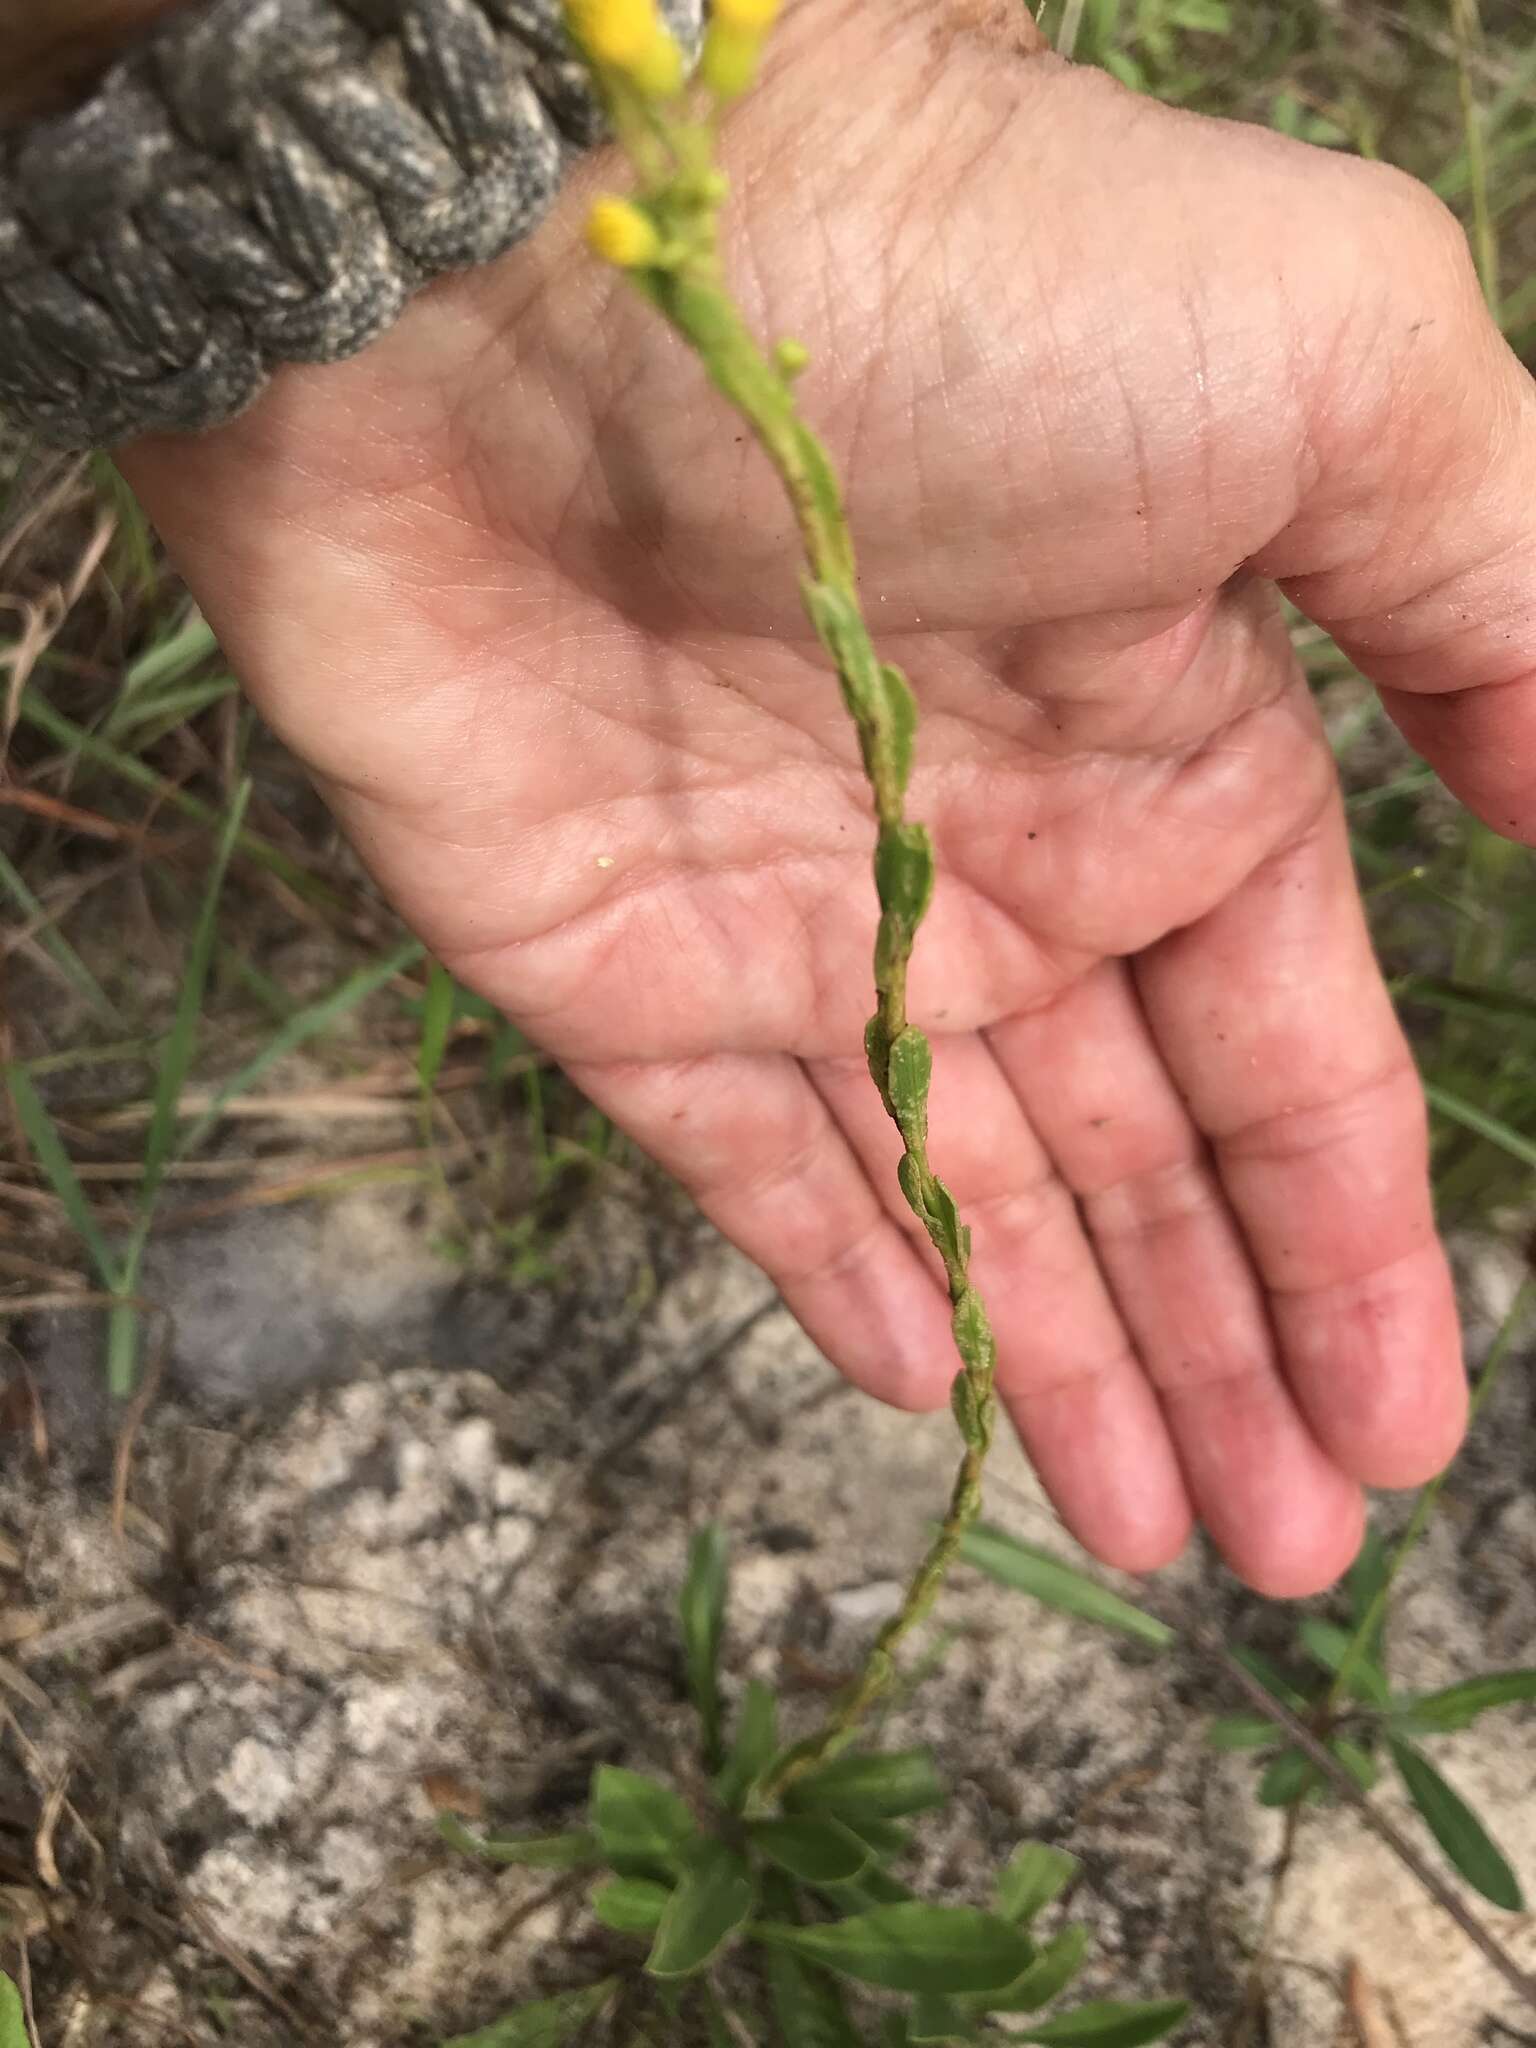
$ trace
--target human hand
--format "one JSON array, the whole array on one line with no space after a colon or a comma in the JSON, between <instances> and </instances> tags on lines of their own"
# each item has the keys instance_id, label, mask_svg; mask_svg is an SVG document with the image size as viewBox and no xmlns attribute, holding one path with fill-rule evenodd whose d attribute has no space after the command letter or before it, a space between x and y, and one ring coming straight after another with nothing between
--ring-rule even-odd
<instances>
[{"instance_id":1,"label":"human hand","mask_svg":"<svg viewBox=\"0 0 1536 2048\"><path fill-rule=\"evenodd\" d=\"M1015 11L978 0L803 0L785 20L770 78L731 121L738 229L730 265L763 329L810 344L803 402L846 473L867 611L924 713L909 809L935 828L941 881L913 963L912 1018L936 1039L933 1160L976 1227L976 1270L1000 1340L999 1390L1067 1524L1104 1559L1145 1570L1176 1554L1197 1514L1244 1577L1273 1593L1313 1591L1346 1566L1360 1537L1360 1484L1414 1484L1453 1452L1466 1407L1453 1300L1429 1208L1422 1095L1366 940L1329 753L1264 578L1274 578L1381 683L1393 714L1457 789L1501 830L1536 836L1536 403L1480 304L1460 233L1426 193L1394 173L1137 101L1103 78L1005 48ZM859 1054L874 916L866 793L838 693L798 608L790 527L772 480L682 350L576 243L599 164L535 238L499 264L430 291L386 340L344 367L284 373L252 414L201 442L142 444L126 465L264 714L307 761L382 885L450 968L501 1005L772 1274L807 1330L858 1385L912 1408L941 1403L954 1369L941 1279L894 1185L897 1148Z\"/></svg>"}]
</instances>

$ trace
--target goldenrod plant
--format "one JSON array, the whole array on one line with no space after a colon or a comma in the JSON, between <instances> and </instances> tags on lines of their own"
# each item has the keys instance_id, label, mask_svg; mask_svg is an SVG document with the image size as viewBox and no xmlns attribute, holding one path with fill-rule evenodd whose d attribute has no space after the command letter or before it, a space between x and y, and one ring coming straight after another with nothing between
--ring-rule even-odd
<instances>
[{"instance_id":1,"label":"goldenrod plant","mask_svg":"<svg viewBox=\"0 0 1536 2048\"><path fill-rule=\"evenodd\" d=\"M898 1607L819 1729L781 1747L774 1693L749 1683L728 1734L718 1671L728 1588L723 1537L711 1528L695 1537L682 1602L684 1664L699 1720L707 1799L611 1764L596 1771L587 1828L554 1837L476 1836L450 1816L440 1824L450 1842L495 1861L600 1871L591 1906L605 1927L646 1945L644 1967L523 2008L448 2048L517 2048L594 2038L640 2043L762 2041L764 2027L780 2048L901 2048L992 2039L1127 2048L1164 2038L1185 2016L1182 2001L1082 2003L1011 2031L1008 2019L1039 2014L1065 1992L1087 1958L1088 1930L1070 1923L1042 1939L1035 1923L1076 1878L1076 1860L1052 1845L1024 1843L995 1881L990 1906L926 1904L891 1872L907 1848L906 1820L947 1796L929 1753L855 1750L867 1711L893 1684L897 1646L927 1615L981 1505L983 1467L995 1426L995 1344L984 1305L970 1278L970 1234L929 1160L927 1118L932 1049L906 1015L907 964L935 882L932 838L904 809L917 732L917 705L905 675L877 655L859 603L854 549L829 455L797 409L794 386L808 352L792 338L761 346L729 291L720 256L719 219L729 188L715 156L720 117L755 79L778 0L716 0L693 77L652 0L568 0L568 25L595 78L636 179L633 195L599 197L586 222L591 249L624 272L689 345L777 470L794 510L804 551L803 600L853 718L874 807L875 1007L864 1038L872 1080L901 1135L900 1187L944 1264L959 1362L952 1403L964 1446L949 1506Z\"/></svg>"}]
</instances>

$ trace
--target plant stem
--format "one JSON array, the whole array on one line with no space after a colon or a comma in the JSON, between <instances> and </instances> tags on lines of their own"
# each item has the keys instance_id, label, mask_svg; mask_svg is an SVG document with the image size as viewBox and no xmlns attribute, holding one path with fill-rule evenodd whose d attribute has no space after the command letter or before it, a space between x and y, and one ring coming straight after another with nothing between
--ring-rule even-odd
<instances>
[{"instance_id":1,"label":"plant stem","mask_svg":"<svg viewBox=\"0 0 1536 2048\"><path fill-rule=\"evenodd\" d=\"M836 476L826 450L798 412L792 386L806 356L795 343L780 344L771 356L758 344L724 282L715 226L726 185L710 162L714 127L674 123L621 88L611 96L615 127L642 175L642 201L661 236L664 258L631 275L700 359L712 381L743 418L778 474L794 510L808 567L801 590L811 623L834 665L872 792L877 828L874 872L880 915L873 962L877 1004L864 1038L872 1079L903 1140L900 1188L943 1261L961 1364L951 1401L965 1447L942 1525L915 1572L897 1613L881 1628L858 1675L840 1696L822 1727L783 1754L763 1790L769 1797L851 1740L864 1714L893 1681L895 1650L931 1609L967 1526L979 1513L983 1467L995 1426L995 1342L983 1302L970 1280L970 1233L928 1158L928 1100L933 1057L927 1038L907 1020L906 984L913 939L932 897L936 864L929 832L904 814L918 715L906 676L877 657L858 599L855 555Z\"/></svg>"},{"instance_id":2,"label":"plant stem","mask_svg":"<svg viewBox=\"0 0 1536 2048\"><path fill-rule=\"evenodd\" d=\"M1391 1557L1380 1586L1357 1625L1341 1659L1326 1698L1326 1712L1337 1715L1345 1705L1351 1681L1380 1628L1395 1583L1408 1558L1427 1529L1449 1474L1449 1467L1421 1488L1406 1528ZM1522 1281L1492 1345L1472 1395L1468 1421L1468 1432L1475 1426L1494 1389L1527 1309L1536 1298L1536 1279L1528 1274Z\"/></svg>"}]
</instances>

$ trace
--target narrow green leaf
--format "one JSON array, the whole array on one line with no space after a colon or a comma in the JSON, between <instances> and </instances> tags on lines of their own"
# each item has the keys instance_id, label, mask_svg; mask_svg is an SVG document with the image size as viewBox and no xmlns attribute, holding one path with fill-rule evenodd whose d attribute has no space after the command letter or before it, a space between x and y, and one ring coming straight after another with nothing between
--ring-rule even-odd
<instances>
[{"instance_id":1,"label":"narrow green leaf","mask_svg":"<svg viewBox=\"0 0 1536 2048\"><path fill-rule=\"evenodd\" d=\"M959 1552L965 1560L1003 1584L1026 1593L1048 1607L1121 1631L1161 1649L1177 1640L1174 1629L1105 1588L1092 1577L1047 1552L982 1523L967 1531Z\"/></svg>"},{"instance_id":2,"label":"narrow green leaf","mask_svg":"<svg viewBox=\"0 0 1536 2048\"><path fill-rule=\"evenodd\" d=\"M1536 1669L1526 1668L1474 1677L1426 1695L1408 1697L1393 1701L1394 1717L1412 1721L1413 1726L1426 1732L1445 1733L1463 1730L1486 1711L1518 1702L1536 1700Z\"/></svg>"},{"instance_id":3,"label":"narrow green leaf","mask_svg":"<svg viewBox=\"0 0 1536 2048\"><path fill-rule=\"evenodd\" d=\"M1281 1735L1274 1722L1257 1713L1240 1713L1221 1717L1211 1723L1204 1736L1208 1746L1219 1751L1237 1751L1273 1747L1281 1740Z\"/></svg>"},{"instance_id":4,"label":"narrow green leaf","mask_svg":"<svg viewBox=\"0 0 1536 2048\"><path fill-rule=\"evenodd\" d=\"M753 1788L770 1765L778 1748L777 1701L771 1689L759 1680L748 1680L740 1707L730 1753L715 1782L717 1795L728 1811L739 1813L745 1806Z\"/></svg>"},{"instance_id":5,"label":"narrow green leaf","mask_svg":"<svg viewBox=\"0 0 1536 2048\"><path fill-rule=\"evenodd\" d=\"M644 1866L675 1868L680 1851L696 1835L696 1823L687 1805L672 1788L631 1770L601 1764L594 1775L590 1812L592 1827L604 1854L622 1874L646 1874Z\"/></svg>"},{"instance_id":6,"label":"narrow green leaf","mask_svg":"<svg viewBox=\"0 0 1536 2048\"><path fill-rule=\"evenodd\" d=\"M892 1112L903 1133L914 1143L927 1131L927 1104L932 1072L932 1052L927 1038L912 1026L897 1035L890 1048L887 1065L887 1086Z\"/></svg>"},{"instance_id":7,"label":"narrow green leaf","mask_svg":"<svg viewBox=\"0 0 1536 2048\"><path fill-rule=\"evenodd\" d=\"M1267 1807L1281 1808L1295 1804L1319 1785L1317 1770L1303 1753L1293 1748L1286 1748L1272 1761L1261 1779L1256 1795L1258 1802Z\"/></svg>"},{"instance_id":8,"label":"narrow green leaf","mask_svg":"<svg viewBox=\"0 0 1536 2048\"><path fill-rule=\"evenodd\" d=\"M1337 1735L1328 1745L1331 1753L1362 1790L1368 1792L1373 1789L1380 1777L1380 1766L1370 1753L1347 1737Z\"/></svg>"},{"instance_id":9,"label":"narrow green leaf","mask_svg":"<svg viewBox=\"0 0 1536 2048\"><path fill-rule=\"evenodd\" d=\"M875 861L876 887L881 909L909 935L916 930L931 900L935 877L935 859L930 835L923 825L911 822L884 826L879 833Z\"/></svg>"},{"instance_id":10,"label":"narrow green leaf","mask_svg":"<svg viewBox=\"0 0 1536 2048\"><path fill-rule=\"evenodd\" d=\"M946 1907L914 1901L881 1907L826 1925L798 1927L769 1923L755 1928L757 1938L868 1984L895 1991L938 1994L981 1993L1003 1989L1022 1976L1034 1957L1029 1937L998 1916L964 1906Z\"/></svg>"},{"instance_id":11,"label":"narrow green leaf","mask_svg":"<svg viewBox=\"0 0 1536 2048\"><path fill-rule=\"evenodd\" d=\"M1352 1621L1357 1629L1374 1614L1369 1640L1364 1646L1369 1656L1379 1664L1384 1663L1385 1604L1378 1606L1389 1584L1389 1561L1385 1545L1374 1526L1367 1526L1360 1550L1344 1581Z\"/></svg>"},{"instance_id":12,"label":"narrow green leaf","mask_svg":"<svg viewBox=\"0 0 1536 2048\"><path fill-rule=\"evenodd\" d=\"M927 2048L927 2044L962 2044L973 2042L978 2038L975 2023L950 1999L933 1994L922 1994L915 2002L907 2023L907 2040L915 2048Z\"/></svg>"},{"instance_id":13,"label":"narrow green leaf","mask_svg":"<svg viewBox=\"0 0 1536 2048\"><path fill-rule=\"evenodd\" d=\"M1027 1928L1040 1911L1060 1895L1080 1869L1079 1859L1064 1850L1038 1842L1021 1843L995 1882L998 1911L1007 1919Z\"/></svg>"},{"instance_id":14,"label":"narrow green leaf","mask_svg":"<svg viewBox=\"0 0 1536 2048\"><path fill-rule=\"evenodd\" d=\"M666 1903L645 1968L652 1977L675 1979L695 1975L745 1923L756 1902L756 1888L745 1860L734 1848L720 1840L698 1841L683 1853L681 1880Z\"/></svg>"},{"instance_id":15,"label":"narrow green leaf","mask_svg":"<svg viewBox=\"0 0 1536 2048\"><path fill-rule=\"evenodd\" d=\"M859 2038L848 2015L841 1990L829 1973L778 1946L770 1945L764 1958L765 1972L780 2048L860 2048ZM794 1916L794 1891L787 1880L770 1871L764 1881L764 1906L779 1920L788 1922Z\"/></svg>"},{"instance_id":16,"label":"narrow green leaf","mask_svg":"<svg viewBox=\"0 0 1536 2048\"><path fill-rule=\"evenodd\" d=\"M452 1025L456 984L447 969L435 960L431 963L425 1002L423 1008L417 1062L418 1079L424 1092L430 1093L440 1072Z\"/></svg>"},{"instance_id":17,"label":"narrow green leaf","mask_svg":"<svg viewBox=\"0 0 1536 2048\"><path fill-rule=\"evenodd\" d=\"M125 672L117 707L107 721L105 730L111 730L118 708L145 691L166 683L183 679L200 663L214 655L218 645L215 635L200 613L193 609L181 625L155 642L129 664Z\"/></svg>"},{"instance_id":18,"label":"narrow green leaf","mask_svg":"<svg viewBox=\"0 0 1536 2048\"><path fill-rule=\"evenodd\" d=\"M1140 2003L1096 2002L1077 2007L1014 2037L1022 2042L1049 2044L1049 2048L1138 2048L1166 2037L1189 2015L1188 2003L1179 1999Z\"/></svg>"},{"instance_id":19,"label":"narrow green leaf","mask_svg":"<svg viewBox=\"0 0 1536 2048\"><path fill-rule=\"evenodd\" d=\"M442 1838L455 1848L492 1863L547 1868L578 1868L596 1863L600 1856L595 1836L584 1830L544 1836L480 1835L467 1828L458 1816L445 1812L437 1817L437 1829Z\"/></svg>"},{"instance_id":20,"label":"narrow green leaf","mask_svg":"<svg viewBox=\"0 0 1536 2048\"><path fill-rule=\"evenodd\" d=\"M208 1105L182 1135L176 1148L180 1158L196 1150L230 1101L243 1097L284 1056L323 1032L332 1029L380 987L413 966L425 950L418 941L408 940L381 958L349 975L327 994L295 1011L256 1055L216 1088Z\"/></svg>"},{"instance_id":21,"label":"narrow green leaf","mask_svg":"<svg viewBox=\"0 0 1536 2048\"><path fill-rule=\"evenodd\" d=\"M630 1877L614 1877L593 1890L590 1902L595 1917L605 1926L616 1932L650 1937L655 1934L672 1893L671 1888L653 1880Z\"/></svg>"},{"instance_id":22,"label":"narrow green leaf","mask_svg":"<svg viewBox=\"0 0 1536 2048\"><path fill-rule=\"evenodd\" d=\"M1353 1639L1350 1631L1317 1616L1303 1616L1298 1624L1298 1640L1306 1651L1323 1669L1337 1673L1349 1657L1348 1694L1376 1706L1385 1706L1390 1701L1390 1688L1386 1675L1372 1654L1364 1649L1350 1651Z\"/></svg>"},{"instance_id":23,"label":"narrow green leaf","mask_svg":"<svg viewBox=\"0 0 1536 2048\"><path fill-rule=\"evenodd\" d=\"M786 1804L795 1812L828 1813L856 1827L864 1820L892 1820L943 1805L949 1793L937 1771L931 1750L925 1747L911 1751L844 1756L793 1781L786 1794Z\"/></svg>"},{"instance_id":24,"label":"narrow green leaf","mask_svg":"<svg viewBox=\"0 0 1536 2048\"><path fill-rule=\"evenodd\" d=\"M687 1570L680 1598L680 1614L688 1689L701 1724L706 1767L714 1771L721 1764L721 1708L718 1668L728 1589L728 1545L723 1529L713 1523L698 1530L692 1539Z\"/></svg>"},{"instance_id":25,"label":"narrow green leaf","mask_svg":"<svg viewBox=\"0 0 1536 2048\"><path fill-rule=\"evenodd\" d=\"M909 681L901 670L890 664L881 663L880 676L886 716L882 737L884 760L878 765L888 771L897 794L905 793L911 772L917 723L916 700Z\"/></svg>"},{"instance_id":26,"label":"narrow green leaf","mask_svg":"<svg viewBox=\"0 0 1536 2048\"><path fill-rule=\"evenodd\" d=\"M117 1289L120 1266L94 1216L52 1118L22 1064L11 1064L6 1071L14 1104L25 1135L53 1191L90 1256L104 1290Z\"/></svg>"},{"instance_id":27,"label":"narrow green leaf","mask_svg":"<svg viewBox=\"0 0 1536 2048\"><path fill-rule=\"evenodd\" d=\"M795 1879L812 1884L832 1884L850 1881L859 1875L873 1858L872 1848L856 1832L833 1817L807 1815L757 1821L748 1828L751 1845Z\"/></svg>"},{"instance_id":28,"label":"narrow green leaf","mask_svg":"<svg viewBox=\"0 0 1536 2048\"><path fill-rule=\"evenodd\" d=\"M1488 1901L1509 1911L1524 1911L1522 1889L1509 1863L1465 1801L1413 1745L1397 1736L1390 1740L1391 1755L1411 1799L1453 1867Z\"/></svg>"},{"instance_id":29,"label":"narrow green leaf","mask_svg":"<svg viewBox=\"0 0 1536 2048\"><path fill-rule=\"evenodd\" d=\"M23 2004L19 1990L9 1975L0 1970L0 2048L29 2048Z\"/></svg>"},{"instance_id":30,"label":"narrow green leaf","mask_svg":"<svg viewBox=\"0 0 1536 2048\"><path fill-rule=\"evenodd\" d=\"M1003 1993L989 1996L983 2002L987 2011L1014 2014L1035 2011L1054 2001L1081 1970L1090 1946L1090 1931L1082 1924L1073 1924L1060 1932L1042 1947L1034 1962L1019 1980Z\"/></svg>"},{"instance_id":31,"label":"narrow green leaf","mask_svg":"<svg viewBox=\"0 0 1536 2048\"><path fill-rule=\"evenodd\" d=\"M606 2008L618 1987L618 1980L611 1977L589 1987L520 2007L483 2029L443 2043L441 2048L563 2048Z\"/></svg>"}]
</instances>

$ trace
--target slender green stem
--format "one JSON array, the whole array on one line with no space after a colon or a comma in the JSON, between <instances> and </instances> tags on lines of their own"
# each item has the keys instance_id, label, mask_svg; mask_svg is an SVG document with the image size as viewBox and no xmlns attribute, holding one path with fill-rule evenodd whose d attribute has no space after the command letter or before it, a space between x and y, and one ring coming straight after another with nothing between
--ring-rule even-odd
<instances>
[{"instance_id":1,"label":"slender green stem","mask_svg":"<svg viewBox=\"0 0 1536 2048\"><path fill-rule=\"evenodd\" d=\"M1326 1700L1327 1712L1337 1715L1346 1703L1349 1686L1380 1628L1398 1576L1429 1525L1449 1473L1449 1467L1425 1485L1418 1494L1410 1519L1387 1565L1381 1584L1358 1623L1338 1666ZM1475 1425L1494 1390L1517 1333L1532 1302L1536 1300L1536 1279L1528 1275L1522 1282L1498 1332L1475 1387L1470 1404L1469 1430Z\"/></svg>"},{"instance_id":2,"label":"slender green stem","mask_svg":"<svg viewBox=\"0 0 1536 2048\"><path fill-rule=\"evenodd\" d=\"M782 1755L766 1789L770 1795L851 1740L864 1714L893 1682L895 1650L931 1609L968 1525L979 1512L983 1466L995 1427L995 1343L984 1305L970 1278L970 1233L928 1157L928 1125L932 1048L906 1016L906 986L913 941L933 893L935 865L931 835L904 811L917 725L916 700L903 673L877 656L859 601L855 554L832 461L796 406L792 382L806 361L797 343L782 343L770 354L758 344L726 286L718 254L717 220L726 182L712 164L714 122L676 122L620 81L605 78L616 129L641 177L640 201L663 254L632 274L639 287L697 354L711 380L746 422L779 476L796 517L807 565L801 589L808 616L833 665L856 732L877 823L874 875L880 912L874 952L875 1008L864 1037L872 1079L904 1142L899 1185L944 1263L960 1365L951 1402L965 1445L945 1517L894 1615L882 1628L856 1677L838 1698L822 1727Z\"/></svg>"}]
</instances>

